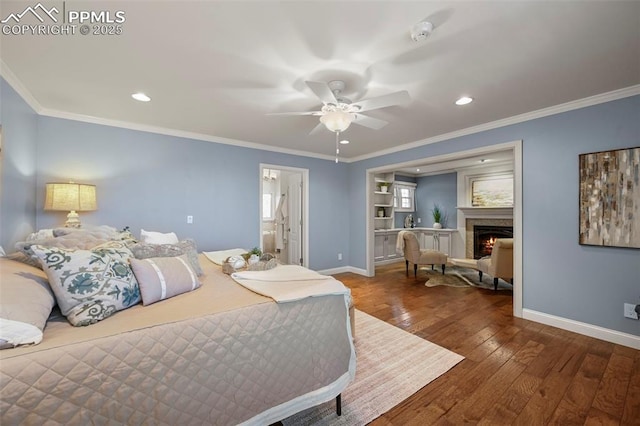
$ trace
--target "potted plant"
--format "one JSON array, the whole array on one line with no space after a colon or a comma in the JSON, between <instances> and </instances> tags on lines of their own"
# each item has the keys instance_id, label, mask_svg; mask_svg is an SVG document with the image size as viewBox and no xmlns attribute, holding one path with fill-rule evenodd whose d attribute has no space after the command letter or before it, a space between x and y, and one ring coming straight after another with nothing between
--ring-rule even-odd
<instances>
[{"instance_id":1,"label":"potted plant","mask_svg":"<svg viewBox=\"0 0 640 426\"><path fill-rule=\"evenodd\" d=\"M442 227L442 223L445 219L444 214L442 210L438 204L434 204L434 206L432 210L432 216L434 221L433 226L434 229L441 229Z\"/></svg>"},{"instance_id":2,"label":"potted plant","mask_svg":"<svg viewBox=\"0 0 640 426\"><path fill-rule=\"evenodd\" d=\"M388 189L390 185L391 184L387 182L383 182L381 183L380 184L380 188L381 192L388 192Z\"/></svg>"},{"instance_id":3,"label":"potted plant","mask_svg":"<svg viewBox=\"0 0 640 426\"><path fill-rule=\"evenodd\" d=\"M253 247L249 252L242 254L243 258L248 261L251 257L252 256L256 256L258 259L262 254L262 250L258 247Z\"/></svg>"}]
</instances>

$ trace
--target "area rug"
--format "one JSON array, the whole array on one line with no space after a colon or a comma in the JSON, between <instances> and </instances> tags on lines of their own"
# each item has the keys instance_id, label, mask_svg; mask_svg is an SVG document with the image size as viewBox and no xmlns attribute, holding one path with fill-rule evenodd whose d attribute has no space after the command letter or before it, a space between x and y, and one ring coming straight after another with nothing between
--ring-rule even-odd
<instances>
[{"instance_id":1,"label":"area rug","mask_svg":"<svg viewBox=\"0 0 640 426\"><path fill-rule=\"evenodd\" d=\"M355 310L355 319L357 364L355 381L350 384L342 394L342 416L336 416L334 400L306 410L282 421L283 425L365 425L386 412L452 368L465 358L457 354L360 311Z\"/></svg>"},{"instance_id":2,"label":"area rug","mask_svg":"<svg viewBox=\"0 0 640 426\"><path fill-rule=\"evenodd\" d=\"M481 288L489 290L494 290L493 278L484 273L482 282L479 281L479 276L478 271L473 269L460 267L454 265L450 266L445 267L445 274L443 275L440 270L422 269L418 271L418 274L426 274L427 278L424 286L431 287L439 286L462 287L472 287ZM499 278L498 285L498 290L513 290L513 286Z\"/></svg>"}]
</instances>

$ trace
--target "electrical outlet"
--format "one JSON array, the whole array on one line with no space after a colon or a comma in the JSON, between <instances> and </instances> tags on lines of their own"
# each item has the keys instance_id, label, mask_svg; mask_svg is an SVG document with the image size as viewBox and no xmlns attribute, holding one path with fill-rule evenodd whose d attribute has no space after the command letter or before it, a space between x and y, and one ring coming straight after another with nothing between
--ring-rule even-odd
<instances>
[{"instance_id":1,"label":"electrical outlet","mask_svg":"<svg viewBox=\"0 0 640 426\"><path fill-rule=\"evenodd\" d=\"M338 253L337 257L338 255L338 260L341 261L342 259L342 253Z\"/></svg>"},{"instance_id":2,"label":"electrical outlet","mask_svg":"<svg viewBox=\"0 0 640 426\"><path fill-rule=\"evenodd\" d=\"M636 311L636 305L629 303L624 303L624 317L637 320L639 319L638 314Z\"/></svg>"},{"instance_id":3,"label":"electrical outlet","mask_svg":"<svg viewBox=\"0 0 640 426\"><path fill-rule=\"evenodd\" d=\"M418 217L417 219L417 223L420 224L421 222L421 218Z\"/></svg>"},{"instance_id":4,"label":"electrical outlet","mask_svg":"<svg viewBox=\"0 0 640 426\"><path fill-rule=\"evenodd\" d=\"M187 217L187 224L193 224L193 216L189 215Z\"/></svg>"}]
</instances>

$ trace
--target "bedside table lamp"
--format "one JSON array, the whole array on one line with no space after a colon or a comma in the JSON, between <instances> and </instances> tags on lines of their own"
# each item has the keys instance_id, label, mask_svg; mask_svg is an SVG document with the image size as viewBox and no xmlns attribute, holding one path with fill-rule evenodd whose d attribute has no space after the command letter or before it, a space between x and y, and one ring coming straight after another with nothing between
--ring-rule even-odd
<instances>
[{"instance_id":1,"label":"bedside table lamp","mask_svg":"<svg viewBox=\"0 0 640 426\"><path fill-rule=\"evenodd\" d=\"M97 209L96 196L96 189L95 185L80 184L71 182L69 183L47 183L44 210L59 211L69 211L65 227L81 228L81 223L77 211L93 211Z\"/></svg>"}]
</instances>

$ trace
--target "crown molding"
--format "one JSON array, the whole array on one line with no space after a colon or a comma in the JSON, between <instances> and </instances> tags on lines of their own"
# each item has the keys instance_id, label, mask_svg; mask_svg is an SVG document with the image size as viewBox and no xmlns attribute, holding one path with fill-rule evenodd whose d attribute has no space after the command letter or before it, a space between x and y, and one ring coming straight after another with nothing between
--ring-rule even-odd
<instances>
[{"instance_id":1,"label":"crown molding","mask_svg":"<svg viewBox=\"0 0 640 426\"><path fill-rule=\"evenodd\" d=\"M22 83L3 60L0 58L0 74L7 82L25 101L37 114L40 114L43 109L42 105L35 99L31 93Z\"/></svg>"},{"instance_id":2,"label":"crown molding","mask_svg":"<svg viewBox=\"0 0 640 426\"><path fill-rule=\"evenodd\" d=\"M227 138L192 132L181 130L117 120L109 119L49 109L42 109L39 115L89 123L146 132L196 140L248 148L253 149L307 157L320 159L324 160L335 161L335 157L326 155L291 149ZM341 158L340 162L345 162Z\"/></svg>"},{"instance_id":3,"label":"crown molding","mask_svg":"<svg viewBox=\"0 0 640 426\"><path fill-rule=\"evenodd\" d=\"M327 155L313 153L305 151L277 147L245 141L214 136L181 130L117 120L109 119L45 108L41 105L8 66L4 61L0 59L0 74L38 115L64 119L133 130L153 133L177 137L224 144L279 153L314 158L331 161L335 161L335 157ZM347 162L341 158L340 162Z\"/></svg>"},{"instance_id":4,"label":"crown molding","mask_svg":"<svg viewBox=\"0 0 640 426\"><path fill-rule=\"evenodd\" d=\"M335 157L306 151L285 148L245 141L174 129L91 116L44 108L21 82L4 61L0 59L0 74L37 114L52 117L147 132L229 145L331 161L335 161ZM363 155L350 158L338 158L343 163L351 163L395 153L430 144L523 122L633 96L640 95L640 84L550 107L455 131Z\"/></svg>"},{"instance_id":5,"label":"crown molding","mask_svg":"<svg viewBox=\"0 0 640 426\"><path fill-rule=\"evenodd\" d=\"M529 121L535 119L570 111L625 98L633 96L640 95L640 84L620 89L561 104L546 108L475 126L443 134L413 142L355 157L350 158L350 162L355 162L378 157L414 148L472 134Z\"/></svg>"}]
</instances>

